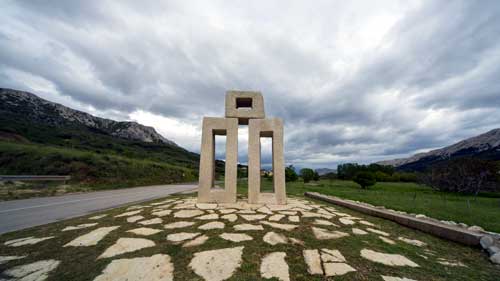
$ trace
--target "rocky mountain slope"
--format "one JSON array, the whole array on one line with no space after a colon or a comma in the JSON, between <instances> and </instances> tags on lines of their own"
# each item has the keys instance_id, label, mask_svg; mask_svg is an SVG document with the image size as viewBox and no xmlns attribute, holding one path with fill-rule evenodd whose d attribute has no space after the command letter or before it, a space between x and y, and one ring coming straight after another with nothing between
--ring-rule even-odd
<instances>
[{"instance_id":1,"label":"rocky mountain slope","mask_svg":"<svg viewBox=\"0 0 500 281\"><path fill-rule=\"evenodd\" d=\"M53 126L69 125L84 126L90 129L99 131L106 134L125 139L153 143L162 143L175 145L174 142L165 138L156 132L154 128L142 125L135 122L119 122L107 119L96 117L84 112L72 109L62 105L45 100L31 93L9 89L0 88L0 114L18 115L22 114L22 118L34 123L38 123Z\"/></svg>"},{"instance_id":2,"label":"rocky mountain slope","mask_svg":"<svg viewBox=\"0 0 500 281\"><path fill-rule=\"evenodd\" d=\"M430 165L443 161L459 157L469 156L472 157L478 157L497 161L500 160L500 127L499 129L495 129L480 135L466 139L449 146L424 153L416 154L410 157L377 162L377 164L394 166L400 170L423 170Z\"/></svg>"}]
</instances>

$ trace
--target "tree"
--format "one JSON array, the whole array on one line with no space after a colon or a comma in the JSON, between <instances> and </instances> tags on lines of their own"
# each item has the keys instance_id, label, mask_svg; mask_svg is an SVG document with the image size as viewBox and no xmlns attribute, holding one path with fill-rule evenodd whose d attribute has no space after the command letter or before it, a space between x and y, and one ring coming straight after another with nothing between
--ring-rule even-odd
<instances>
[{"instance_id":1,"label":"tree","mask_svg":"<svg viewBox=\"0 0 500 281\"><path fill-rule=\"evenodd\" d=\"M373 186L376 182L375 176L370 172L360 172L352 179L364 189L369 188L367 187Z\"/></svg>"},{"instance_id":2,"label":"tree","mask_svg":"<svg viewBox=\"0 0 500 281\"><path fill-rule=\"evenodd\" d=\"M300 172L302 178L305 184L311 181L314 177L314 171L312 169L308 168L302 168Z\"/></svg>"},{"instance_id":3,"label":"tree","mask_svg":"<svg viewBox=\"0 0 500 281\"><path fill-rule=\"evenodd\" d=\"M295 181L298 179L298 176L293 165L290 165L285 168L285 180L286 182Z\"/></svg>"},{"instance_id":4,"label":"tree","mask_svg":"<svg viewBox=\"0 0 500 281\"><path fill-rule=\"evenodd\" d=\"M314 181L318 181L320 178L319 173L318 175L317 171L314 171L313 178Z\"/></svg>"},{"instance_id":5,"label":"tree","mask_svg":"<svg viewBox=\"0 0 500 281\"><path fill-rule=\"evenodd\" d=\"M439 164L433 165L428 172L425 173L419 178L420 182L432 187L432 188L440 191L464 193L473 194L477 195L481 191L487 189L495 189L497 184L496 179L498 168L494 162L475 158L461 158L457 159L451 160Z\"/></svg>"}]
</instances>

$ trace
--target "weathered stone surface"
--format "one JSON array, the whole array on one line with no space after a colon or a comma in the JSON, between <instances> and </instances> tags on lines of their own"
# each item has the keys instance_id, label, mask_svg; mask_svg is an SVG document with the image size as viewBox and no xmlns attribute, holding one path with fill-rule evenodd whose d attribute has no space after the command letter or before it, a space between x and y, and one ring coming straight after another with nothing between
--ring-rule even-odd
<instances>
[{"instance_id":1,"label":"weathered stone surface","mask_svg":"<svg viewBox=\"0 0 500 281\"><path fill-rule=\"evenodd\" d=\"M391 245L395 245L397 243L391 239L381 236L379 236L379 240L380 239L384 242Z\"/></svg>"},{"instance_id":2,"label":"weathered stone surface","mask_svg":"<svg viewBox=\"0 0 500 281\"><path fill-rule=\"evenodd\" d=\"M374 227L375 225L372 223L364 220L360 220L359 223L361 223L361 224Z\"/></svg>"},{"instance_id":3,"label":"weathered stone surface","mask_svg":"<svg viewBox=\"0 0 500 281\"><path fill-rule=\"evenodd\" d=\"M347 225L352 225L356 223L352 220L345 218L339 218L339 220L342 224Z\"/></svg>"},{"instance_id":4,"label":"weathered stone surface","mask_svg":"<svg viewBox=\"0 0 500 281\"><path fill-rule=\"evenodd\" d=\"M186 242L181 246L183 247L192 247L201 245L205 243L209 238L207 235L202 235L190 241Z\"/></svg>"},{"instance_id":5,"label":"weathered stone surface","mask_svg":"<svg viewBox=\"0 0 500 281\"><path fill-rule=\"evenodd\" d=\"M297 215L297 211L279 211L280 214L292 216Z\"/></svg>"},{"instance_id":6,"label":"weathered stone surface","mask_svg":"<svg viewBox=\"0 0 500 281\"><path fill-rule=\"evenodd\" d=\"M370 232L384 236L390 236L390 234L386 232L379 230L371 228L367 228L366 230L368 230Z\"/></svg>"},{"instance_id":7,"label":"weathered stone surface","mask_svg":"<svg viewBox=\"0 0 500 281\"><path fill-rule=\"evenodd\" d=\"M361 255L362 257L371 261L379 263L390 266L402 266L417 267L420 266L407 258L401 255L395 254L390 254L382 253L367 249L362 249L361 251Z\"/></svg>"},{"instance_id":8,"label":"weathered stone surface","mask_svg":"<svg viewBox=\"0 0 500 281\"><path fill-rule=\"evenodd\" d=\"M353 234L358 235L365 235L369 233L361 229L357 228L352 228L352 230Z\"/></svg>"},{"instance_id":9,"label":"weathered stone surface","mask_svg":"<svg viewBox=\"0 0 500 281\"><path fill-rule=\"evenodd\" d=\"M256 214L256 211L252 210L240 210L235 213L242 214Z\"/></svg>"},{"instance_id":10,"label":"weathered stone surface","mask_svg":"<svg viewBox=\"0 0 500 281\"><path fill-rule=\"evenodd\" d=\"M263 238L263 241L273 246L277 244L284 244L288 243L288 241L287 237L281 234L273 232L269 232L265 234Z\"/></svg>"},{"instance_id":11,"label":"weathered stone surface","mask_svg":"<svg viewBox=\"0 0 500 281\"><path fill-rule=\"evenodd\" d=\"M333 250L324 248L322 249L321 250L321 260L324 262L345 262L346 260L344 256L337 250Z\"/></svg>"},{"instance_id":12,"label":"weathered stone surface","mask_svg":"<svg viewBox=\"0 0 500 281\"><path fill-rule=\"evenodd\" d=\"M403 278L389 276L385 276L383 275L381 276L384 281L417 281L417 280L406 278L403 277Z\"/></svg>"},{"instance_id":13,"label":"weathered stone surface","mask_svg":"<svg viewBox=\"0 0 500 281\"><path fill-rule=\"evenodd\" d=\"M107 214L101 214L103 215L98 215L90 217L89 219L92 220L98 220L107 216L109 215Z\"/></svg>"},{"instance_id":14,"label":"weathered stone surface","mask_svg":"<svg viewBox=\"0 0 500 281\"><path fill-rule=\"evenodd\" d=\"M459 261L455 261L449 260L442 258L438 258L437 262L440 264L447 266L454 267L466 267L466 265Z\"/></svg>"},{"instance_id":15,"label":"weathered stone surface","mask_svg":"<svg viewBox=\"0 0 500 281\"><path fill-rule=\"evenodd\" d=\"M177 218L190 218L204 214L204 212L200 210L181 210L174 213L174 217Z\"/></svg>"},{"instance_id":16,"label":"weathered stone surface","mask_svg":"<svg viewBox=\"0 0 500 281\"><path fill-rule=\"evenodd\" d=\"M184 241L192 239L197 236L201 234L199 233L195 233L181 232L179 233L175 233L167 235L167 240L175 243Z\"/></svg>"},{"instance_id":17,"label":"weathered stone surface","mask_svg":"<svg viewBox=\"0 0 500 281\"><path fill-rule=\"evenodd\" d=\"M329 221L321 219L314 219L316 220L312 223L316 225L330 226L334 226L338 227L339 226Z\"/></svg>"},{"instance_id":18,"label":"weathered stone surface","mask_svg":"<svg viewBox=\"0 0 500 281\"><path fill-rule=\"evenodd\" d=\"M224 233L220 235L219 235L222 239L234 242L239 242L253 240L253 237L250 236L246 234L234 233Z\"/></svg>"},{"instance_id":19,"label":"weathered stone surface","mask_svg":"<svg viewBox=\"0 0 500 281\"><path fill-rule=\"evenodd\" d=\"M312 275L316 275L318 274L323 275L323 271L321 263L320 255L318 250L314 249L310 250L303 250L303 254L305 262L307 265L308 269L308 273Z\"/></svg>"},{"instance_id":20,"label":"weathered stone surface","mask_svg":"<svg viewBox=\"0 0 500 281\"><path fill-rule=\"evenodd\" d=\"M273 215L268 218L269 221L279 221L284 217L286 216L281 214L275 214L277 215Z\"/></svg>"},{"instance_id":21,"label":"weathered stone surface","mask_svg":"<svg viewBox=\"0 0 500 281\"><path fill-rule=\"evenodd\" d=\"M237 224L239 225L235 225L234 228L237 231L261 231L264 229L262 225L243 224L242 224Z\"/></svg>"},{"instance_id":22,"label":"weathered stone surface","mask_svg":"<svg viewBox=\"0 0 500 281\"><path fill-rule=\"evenodd\" d=\"M120 227L118 226L113 226L109 227L102 227L94 230L75 239L63 246L65 247L72 246L76 247L81 246L91 246L95 245L112 231Z\"/></svg>"},{"instance_id":23,"label":"weathered stone surface","mask_svg":"<svg viewBox=\"0 0 500 281\"><path fill-rule=\"evenodd\" d=\"M217 208L217 204L209 203L199 203L197 205L196 203L196 207L199 209L206 210L213 210Z\"/></svg>"},{"instance_id":24,"label":"weathered stone surface","mask_svg":"<svg viewBox=\"0 0 500 281\"><path fill-rule=\"evenodd\" d=\"M149 225L160 224L164 221L160 218L155 218L153 219L137 222L140 224L143 225Z\"/></svg>"},{"instance_id":25,"label":"weathered stone surface","mask_svg":"<svg viewBox=\"0 0 500 281\"><path fill-rule=\"evenodd\" d=\"M127 232L136 234L137 235L149 236L152 235L156 234L162 231L162 230L150 228L144 227L140 227L142 228L131 229L133 230L128 230Z\"/></svg>"},{"instance_id":26,"label":"weathered stone surface","mask_svg":"<svg viewBox=\"0 0 500 281\"><path fill-rule=\"evenodd\" d=\"M134 210L136 211L131 211L120 214L115 216L115 218L123 217L128 216L126 217L131 216L132 216L142 212L142 210Z\"/></svg>"},{"instance_id":27,"label":"weathered stone surface","mask_svg":"<svg viewBox=\"0 0 500 281\"><path fill-rule=\"evenodd\" d=\"M164 225L165 230L166 229L170 229L183 228L191 226L195 224L195 222L183 221L177 221L179 222L175 222Z\"/></svg>"},{"instance_id":28,"label":"weathered stone surface","mask_svg":"<svg viewBox=\"0 0 500 281\"><path fill-rule=\"evenodd\" d=\"M248 221L262 220L263 219L267 216L266 215L262 215L258 214L260 215L240 215L242 218Z\"/></svg>"},{"instance_id":29,"label":"weathered stone surface","mask_svg":"<svg viewBox=\"0 0 500 281\"><path fill-rule=\"evenodd\" d=\"M77 230L91 227L96 225L99 223L88 223L86 224L82 224L75 226L70 226L66 227L61 231L66 231Z\"/></svg>"},{"instance_id":30,"label":"weathered stone surface","mask_svg":"<svg viewBox=\"0 0 500 281\"><path fill-rule=\"evenodd\" d=\"M321 214L307 211L301 211L303 219L304 218L319 218L330 219L334 217L330 215Z\"/></svg>"},{"instance_id":31,"label":"weathered stone surface","mask_svg":"<svg viewBox=\"0 0 500 281\"><path fill-rule=\"evenodd\" d=\"M218 213L225 214L229 214L234 213L238 210L234 209L222 209L218 210L220 212Z\"/></svg>"},{"instance_id":32,"label":"weathered stone surface","mask_svg":"<svg viewBox=\"0 0 500 281\"><path fill-rule=\"evenodd\" d=\"M148 280L153 281L172 281L173 279L174 266L169 256L164 254L157 254L150 257L143 257L127 259L117 259L108 264L101 274L94 279L94 281L114 281L118 280L129 281L144 281Z\"/></svg>"},{"instance_id":33,"label":"weathered stone surface","mask_svg":"<svg viewBox=\"0 0 500 281\"><path fill-rule=\"evenodd\" d=\"M172 210L162 210L160 211L156 211L152 212L152 215L155 216L162 217L168 215L172 213Z\"/></svg>"},{"instance_id":34,"label":"weathered stone surface","mask_svg":"<svg viewBox=\"0 0 500 281\"><path fill-rule=\"evenodd\" d=\"M273 212L266 206L264 206L262 207L258 209L257 208L257 212L264 213L264 214L273 215Z\"/></svg>"},{"instance_id":35,"label":"weathered stone surface","mask_svg":"<svg viewBox=\"0 0 500 281\"><path fill-rule=\"evenodd\" d=\"M285 252L272 252L274 253L267 254L262 260L260 268L260 272L262 277L267 279L272 278L276 278L282 281L289 281L290 279L289 273L289 269L288 265L285 260L286 254Z\"/></svg>"},{"instance_id":36,"label":"weathered stone surface","mask_svg":"<svg viewBox=\"0 0 500 281\"><path fill-rule=\"evenodd\" d=\"M345 263L325 263L323 264L324 268L326 277L327 276L338 276L343 275L347 273L356 271L356 269Z\"/></svg>"},{"instance_id":37,"label":"weathered stone surface","mask_svg":"<svg viewBox=\"0 0 500 281\"><path fill-rule=\"evenodd\" d=\"M195 253L193 258L189 264L189 267L199 276L208 281L220 281L229 279L240 266L242 261L243 246L240 247L228 248Z\"/></svg>"},{"instance_id":38,"label":"weathered stone surface","mask_svg":"<svg viewBox=\"0 0 500 281\"><path fill-rule=\"evenodd\" d=\"M17 247L27 245L33 245L41 242L47 240L54 238L54 236L49 236L47 237L36 238L34 237L28 237L11 240L5 242L4 245L13 247Z\"/></svg>"},{"instance_id":39,"label":"weathered stone surface","mask_svg":"<svg viewBox=\"0 0 500 281\"><path fill-rule=\"evenodd\" d=\"M226 225L222 222L214 221L215 222L210 222L202 225L198 227L198 229L205 230L219 229L223 229L225 226Z\"/></svg>"},{"instance_id":40,"label":"weathered stone surface","mask_svg":"<svg viewBox=\"0 0 500 281\"><path fill-rule=\"evenodd\" d=\"M291 223L292 222L296 223L300 222L300 217L295 215L293 216L289 216L288 219Z\"/></svg>"},{"instance_id":41,"label":"weathered stone surface","mask_svg":"<svg viewBox=\"0 0 500 281\"><path fill-rule=\"evenodd\" d=\"M132 223L136 222L140 220L144 219L144 217L140 215L135 216L127 217L127 222Z\"/></svg>"},{"instance_id":42,"label":"weathered stone surface","mask_svg":"<svg viewBox=\"0 0 500 281\"><path fill-rule=\"evenodd\" d=\"M219 215L214 213L215 214L209 214L198 217L197 217L194 219L201 220L215 220L219 219Z\"/></svg>"},{"instance_id":43,"label":"weathered stone surface","mask_svg":"<svg viewBox=\"0 0 500 281\"><path fill-rule=\"evenodd\" d=\"M9 261L14 260L25 258L27 256L0 256L0 264L3 264L9 262Z\"/></svg>"},{"instance_id":44,"label":"weathered stone surface","mask_svg":"<svg viewBox=\"0 0 500 281\"><path fill-rule=\"evenodd\" d=\"M97 259L103 258L107 258L122 254L124 253L133 252L141 249L155 246L154 242L150 240L141 238L119 238L116 243L105 250Z\"/></svg>"},{"instance_id":45,"label":"weathered stone surface","mask_svg":"<svg viewBox=\"0 0 500 281\"><path fill-rule=\"evenodd\" d=\"M313 233L316 238L316 239L320 240L335 239L344 237L349 236L349 234L344 232L338 231L330 231L322 228L316 227L312 227Z\"/></svg>"},{"instance_id":46,"label":"weathered stone surface","mask_svg":"<svg viewBox=\"0 0 500 281\"><path fill-rule=\"evenodd\" d=\"M235 214L229 214L221 216L221 218L227 220L231 222L235 222L238 218L239 217Z\"/></svg>"},{"instance_id":47,"label":"weathered stone surface","mask_svg":"<svg viewBox=\"0 0 500 281\"><path fill-rule=\"evenodd\" d=\"M402 237L398 237L398 240L405 242L405 243L419 247L423 247L427 245L426 243L419 240L414 239L410 239Z\"/></svg>"},{"instance_id":48,"label":"weathered stone surface","mask_svg":"<svg viewBox=\"0 0 500 281\"><path fill-rule=\"evenodd\" d=\"M60 262L56 260L43 260L24 265L17 266L2 272L2 277L9 277L6 280L33 281L42 281L47 279L50 272L57 268Z\"/></svg>"},{"instance_id":49,"label":"weathered stone surface","mask_svg":"<svg viewBox=\"0 0 500 281\"><path fill-rule=\"evenodd\" d=\"M290 224L275 223L266 221L261 221L261 224L263 224L274 228L283 230L288 231L292 230L298 227L298 225Z\"/></svg>"}]
</instances>

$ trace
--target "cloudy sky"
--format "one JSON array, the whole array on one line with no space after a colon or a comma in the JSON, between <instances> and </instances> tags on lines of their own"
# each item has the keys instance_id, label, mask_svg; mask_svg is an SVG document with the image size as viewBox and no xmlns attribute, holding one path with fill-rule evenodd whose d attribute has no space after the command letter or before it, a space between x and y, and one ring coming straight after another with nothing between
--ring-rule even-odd
<instances>
[{"instance_id":1,"label":"cloudy sky","mask_svg":"<svg viewBox=\"0 0 500 281\"><path fill-rule=\"evenodd\" d=\"M300 167L336 167L337 163L350 162L367 163L404 156L446 145L500 126L500 1L494 1L202 1L7 1L0 2L0 86L30 91L44 98L103 117L119 120L132 120L155 127L161 134L192 151L199 152L201 116L224 116L224 92L229 89L256 90L264 94L266 115L285 119L285 161ZM240 161L246 162L246 128L241 128ZM265 149L265 161L269 160L269 151Z\"/></svg>"}]
</instances>

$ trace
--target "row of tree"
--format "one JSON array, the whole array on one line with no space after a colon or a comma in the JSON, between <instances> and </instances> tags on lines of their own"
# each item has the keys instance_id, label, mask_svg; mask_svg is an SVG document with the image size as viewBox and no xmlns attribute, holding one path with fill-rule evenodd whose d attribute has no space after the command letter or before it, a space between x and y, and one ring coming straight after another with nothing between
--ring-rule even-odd
<instances>
[{"instance_id":1,"label":"row of tree","mask_svg":"<svg viewBox=\"0 0 500 281\"><path fill-rule=\"evenodd\" d=\"M366 172L370 173L374 176L376 181L381 182L417 182L418 178L416 173L404 172L396 172L393 166L388 166L376 164L362 165L355 163L347 163L338 165L337 170L337 178L345 180L353 180L359 172Z\"/></svg>"}]
</instances>

